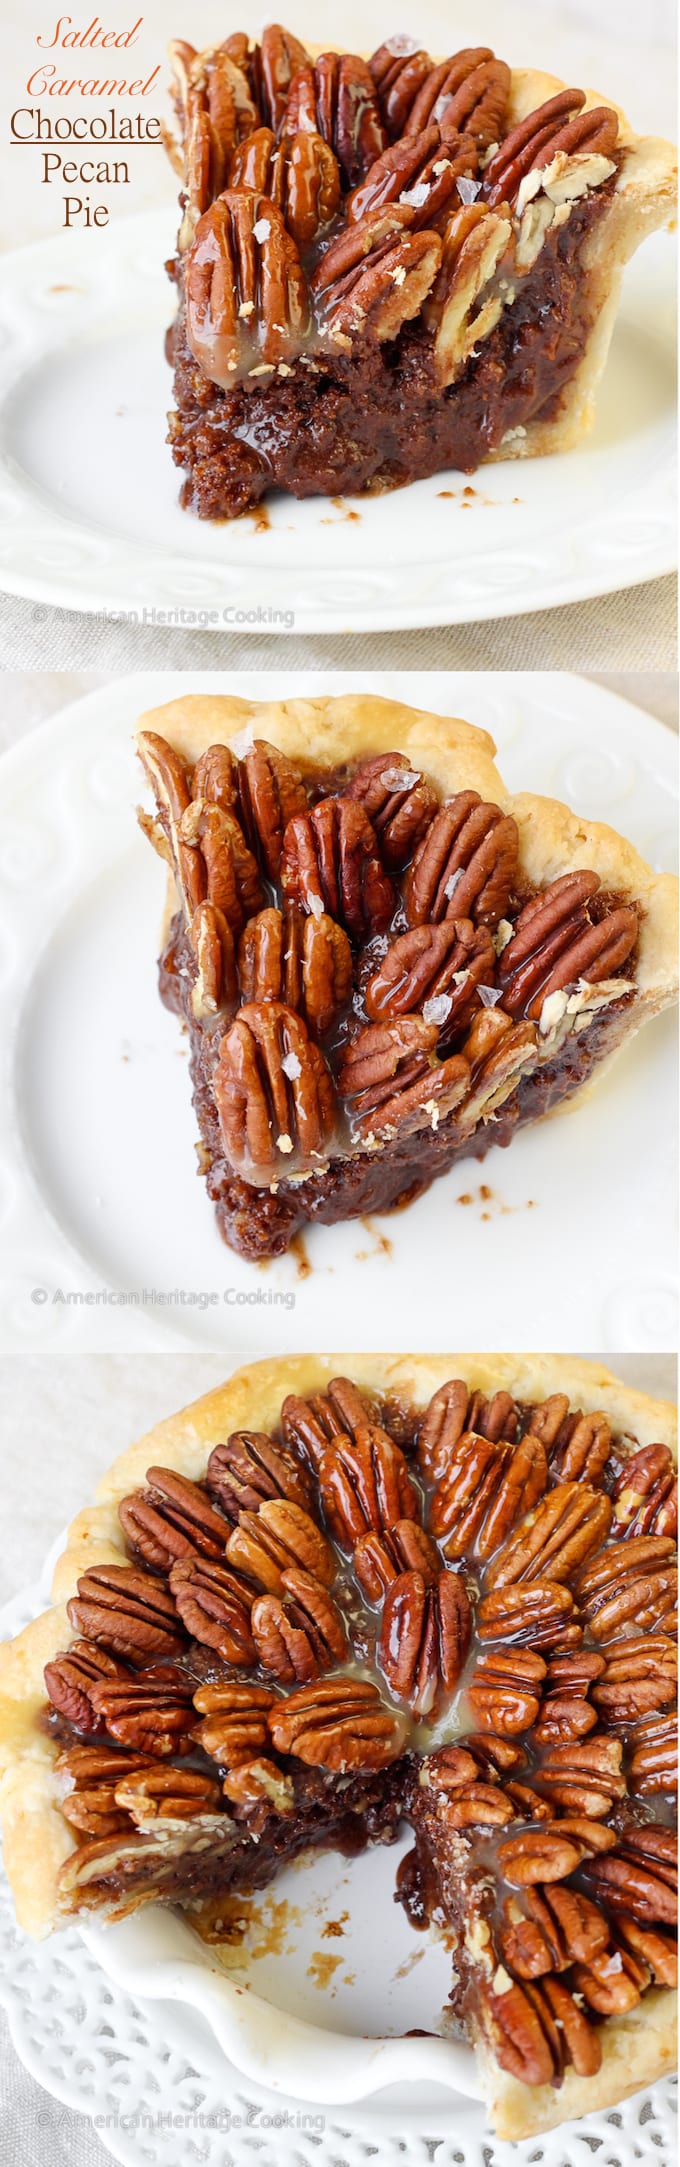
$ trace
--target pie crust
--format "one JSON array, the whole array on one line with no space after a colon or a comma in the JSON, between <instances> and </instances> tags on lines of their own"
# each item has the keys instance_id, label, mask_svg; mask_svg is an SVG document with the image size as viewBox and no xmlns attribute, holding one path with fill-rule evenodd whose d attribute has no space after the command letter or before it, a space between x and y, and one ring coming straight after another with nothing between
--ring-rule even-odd
<instances>
[{"instance_id":1,"label":"pie crust","mask_svg":"<svg viewBox=\"0 0 680 2167\"><path fill-rule=\"evenodd\" d=\"M196 214L183 216L177 262L180 298L176 331L170 338L176 366L177 413L172 417L170 439L176 463L188 470L183 499L205 516L225 516L253 506L267 487L289 488L296 495L390 485L459 466L470 472L487 461L521 458L572 449L593 425L596 393L608 355L625 265L647 234L674 221L678 169L673 146L659 137L637 135L620 108L597 92L586 90L582 113L604 106L618 117L619 133L615 151L615 176L610 162L606 189L588 231L575 243L578 286L578 358L569 357L532 401L522 405L523 421L507 408L508 424L501 435L495 423L488 430L489 402L484 405L484 429L475 418L471 436L440 443L437 466L428 465L427 448L415 445L415 414L420 394L403 391L402 420L410 398L413 413L412 440L395 420L399 451L390 454L388 428L378 464L366 465L364 478L350 464L357 451L348 436L348 462L328 463L327 479L318 482L325 458L319 453L316 468L307 469L294 440L299 425L304 436L305 400L295 418L283 406L278 416L276 372L263 386L247 386L250 369L245 361L238 376L210 378L209 348L193 345L183 286L185 252L193 238ZM238 419L232 435L230 411L221 394L243 381L250 396L254 389L261 412L251 441L264 445L262 466L237 484L226 474L219 474L220 462L238 462L243 429ZM504 142L517 125L567 88L556 76L531 68L510 69ZM476 350L466 349L476 367L487 336L496 332L498 319L489 308L489 325L482 326L486 292L494 293L492 278L478 310L480 327ZM209 409L212 426L198 453L192 441L195 428L201 429L201 407ZM396 345L429 308L427 292L415 314L401 323ZM438 394L441 399L462 380L460 366ZM300 348L292 344L282 372L289 377ZM214 48L196 56L196 69L214 61ZM352 335L356 351L371 344L356 329ZM218 191L245 185L238 175L234 184L223 176ZM598 195L597 182L580 199L589 206ZM325 350L321 333L304 358ZM515 292L506 308L511 332ZM201 390L192 381L192 364L198 366ZM541 249L531 262L531 273L541 266ZM333 346L325 336L325 349L333 368ZM183 172L182 155L176 150L172 162ZM311 61L319 58L320 47L307 47ZM518 270L514 258L507 277L516 279ZM317 236L309 262L314 263L319 244ZM269 433L263 427L265 414L271 416ZM206 215L216 197L210 192L206 208ZM339 208L344 215L347 199L345 193ZM459 447L473 445L471 457ZM261 365L251 373L267 376ZM381 394L375 389L376 415ZM248 311L261 304L247 301ZM398 202L411 201L408 192Z\"/></svg>"},{"instance_id":2,"label":"pie crust","mask_svg":"<svg viewBox=\"0 0 680 2167\"><path fill-rule=\"evenodd\" d=\"M37 1720L45 1702L43 1667L76 1638L65 1609L81 1574L97 1565L129 1563L117 1514L118 1503L144 1480L149 1465L160 1464L194 1480L202 1476L213 1445L238 1428L265 1431L276 1428L282 1403L289 1392L304 1397L323 1391L339 1371L349 1375L357 1385L419 1409L454 1375L485 1394L504 1387L520 1402L540 1401L558 1389L587 1413L601 1410L609 1417L621 1456L662 1437L677 1459L676 1408L630 1389L597 1362L546 1354L414 1356L340 1354L277 1359L244 1367L216 1389L160 1423L116 1459L98 1486L96 1501L75 1517L53 1575L53 1605L0 1650L0 1800L5 1862L20 1925L39 1939L60 1923L58 1870L74 1845L61 1811L53 1769L59 1748ZM496 2133L513 2139L533 2135L562 2121L617 2102L675 2066L676 1994L651 1989L627 2017L607 2017L599 2030L604 2052L599 2073L584 2079L567 2068L559 2094L550 2086L534 2089L503 2073L482 2042L476 2044L485 2096Z\"/></svg>"}]
</instances>

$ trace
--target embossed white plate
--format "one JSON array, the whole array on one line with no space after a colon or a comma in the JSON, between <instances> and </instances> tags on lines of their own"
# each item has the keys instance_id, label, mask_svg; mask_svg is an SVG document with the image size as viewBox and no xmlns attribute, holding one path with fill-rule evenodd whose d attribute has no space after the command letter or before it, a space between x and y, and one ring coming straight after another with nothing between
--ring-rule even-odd
<instances>
[{"instance_id":1,"label":"embossed white plate","mask_svg":"<svg viewBox=\"0 0 680 2167\"><path fill-rule=\"evenodd\" d=\"M172 250L175 216L172 200L165 211L116 222L106 233L65 233L0 262L0 586L7 591L80 611L132 613L131 622L204 625L206 629L317 632L445 624L507 616L623 589L670 570L675 562L673 307L671 243L654 235L630 267L592 435L571 454L482 468L475 478L444 474L387 496L354 500L272 498L265 532L260 518L210 525L179 509L179 476L164 442L172 379L163 358L163 337L173 306L162 264Z\"/></svg>"},{"instance_id":2,"label":"embossed white plate","mask_svg":"<svg viewBox=\"0 0 680 2167\"><path fill-rule=\"evenodd\" d=\"M244 2020L231 1984L181 1921L156 1906L114 1928L67 1929L38 1945L18 1932L6 1883L0 1878L0 1993L18 2055L46 2092L91 2119L95 2133L123 2167L226 2167L227 2162L273 2167L365 2167L375 2159L399 2167L500 2167L556 2167L597 2154L607 2167L664 2167L674 2156L675 2080L664 2080L607 2112L598 2112L529 2142L509 2145L492 2138L476 2096L475 2061L469 2049L438 2039L358 2037L410 2020L422 2029L441 2010L449 1968L440 1948L408 1928L390 1897L398 1851L378 1849L350 1866L321 1858L258 1898L265 1946L279 1941L282 1953L251 1957L240 1974ZM48 1601L51 1575L46 1568L40 1588L29 1590L0 1612L0 1638L16 1632ZM40 2094L37 2110L41 2157L54 2154L53 2127L65 2134ZM324 1985L322 1967L310 1982L308 1958L336 1957L344 1953ZM404 1977L396 1980L393 1911L404 1943ZM316 2002L315 2023L302 2038L295 2012ZM342 1987L351 1952L364 1958L353 1987ZM272 1913L285 1881L294 1890L288 1913ZM329 1919L344 1926L343 1935L323 1936ZM294 1915L296 1900L310 1905L307 1920ZM368 1932L366 1874L372 1874ZM379 1872L382 1902L373 1899ZM393 2000L404 1991L401 2014Z\"/></svg>"},{"instance_id":3,"label":"embossed white plate","mask_svg":"<svg viewBox=\"0 0 680 2167\"><path fill-rule=\"evenodd\" d=\"M5 757L0 774L0 966L7 1044L0 1080L0 1221L5 1275L0 1284L0 1343L7 1348L217 1346L242 1359L336 1343L363 1348L486 1344L491 1324L494 1346L663 1351L675 1345L675 1018L658 1017L624 1051L600 1087L572 1114L519 1133L509 1151L465 1162L408 1209L387 1217L305 1232L306 1265L294 1254L258 1270L222 1245L195 1161L195 1134L185 1041L157 997L155 964L164 875L134 823L134 805L143 791L130 740L140 710L189 690L227 688L215 673L187 678L169 674L115 682L60 714ZM333 691L367 689L465 717L491 730L509 787L540 789L622 829L657 869L674 869L677 743L659 723L587 681L556 675L357 676L334 673ZM329 690L323 675L230 677L228 688L256 698Z\"/></svg>"}]
</instances>

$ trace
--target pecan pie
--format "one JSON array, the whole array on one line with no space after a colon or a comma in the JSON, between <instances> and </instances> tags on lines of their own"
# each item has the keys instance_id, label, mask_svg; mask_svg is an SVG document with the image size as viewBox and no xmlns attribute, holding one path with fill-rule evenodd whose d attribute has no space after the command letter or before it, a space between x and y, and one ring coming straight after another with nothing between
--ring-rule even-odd
<instances>
[{"instance_id":1,"label":"pecan pie","mask_svg":"<svg viewBox=\"0 0 680 2167\"><path fill-rule=\"evenodd\" d=\"M634 135L621 112L595 95L471 46L438 60L408 37L390 37L368 60L344 51L309 51L285 27L269 25L258 42L239 32L203 52L179 41L170 47L177 134L167 145L182 183L180 231L171 273L177 289L177 316L168 340L176 402L168 436L176 464L185 472L182 499L204 517L234 517L277 488L297 496L387 488L452 467L470 472L482 462L570 448L589 427L612 330L623 266L647 232L671 220L676 172L671 145Z\"/></svg>"},{"instance_id":2,"label":"pecan pie","mask_svg":"<svg viewBox=\"0 0 680 2167\"><path fill-rule=\"evenodd\" d=\"M0 1788L6 1861L22 1923L36 1935L88 1909L118 1917L153 1899L180 1906L190 1919L228 1894L262 1887L294 1856L321 1846L352 1854L409 1826L415 1842L398 1867L398 1894L414 1924L442 1932L453 1954L448 2025L473 2043L495 2129L513 2139L622 2098L673 2065L677 1899L675 1843L677 1523L673 1409L627 1390L597 1364L545 1356L321 1357L256 1364L158 1428L120 1458L72 1529L54 1580L54 1605L0 1654Z\"/></svg>"},{"instance_id":3,"label":"pecan pie","mask_svg":"<svg viewBox=\"0 0 680 2167\"><path fill-rule=\"evenodd\" d=\"M511 1142L516 1129L572 1101L625 1038L674 997L676 979L675 882L653 874L627 842L552 801L508 794L492 761L493 741L478 728L356 694L267 705L211 696L181 699L143 718L137 745L157 803L141 824L169 868L169 889L160 968L161 997L188 1028L201 1167L224 1240L251 1260L281 1254L303 1222L332 1222L390 1208L416 1195L459 1160Z\"/></svg>"}]
</instances>

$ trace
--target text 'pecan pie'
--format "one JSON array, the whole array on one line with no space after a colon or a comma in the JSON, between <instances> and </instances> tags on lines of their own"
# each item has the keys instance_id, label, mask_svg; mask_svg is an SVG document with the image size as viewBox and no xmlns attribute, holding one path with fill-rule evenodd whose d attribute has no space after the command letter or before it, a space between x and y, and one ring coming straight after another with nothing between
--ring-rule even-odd
<instances>
[{"instance_id":1,"label":"text 'pecan pie'","mask_svg":"<svg viewBox=\"0 0 680 2167\"><path fill-rule=\"evenodd\" d=\"M141 814L144 830L169 866L169 890L160 969L161 996L188 1026L201 1166L225 1241L251 1259L280 1254L304 1222L330 1222L389 1209L415 1196L459 1160L511 1142L516 1129L572 1102L627 1036L674 998L677 978L676 882L653 874L628 842L551 800L508 794L494 765L492 740L482 730L366 695L262 705L212 695L181 699L144 717L137 744L156 799L155 818Z\"/></svg>"},{"instance_id":2,"label":"text 'pecan pie'","mask_svg":"<svg viewBox=\"0 0 680 2167\"><path fill-rule=\"evenodd\" d=\"M178 140L167 145L182 182L182 218L172 274L178 293L177 318L169 337L176 404L169 437L176 464L186 472L182 499L205 517L233 516L255 505L271 487L297 495L384 489L449 468L471 471L483 461L567 449L588 429L612 331L623 265L647 233L672 218L676 172L671 145L634 135L621 111L594 94L472 46L437 60L408 37L390 37L369 60L341 51L310 52L285 27L269 25L258 42L239 32L201 53L182 41L171 45Z\"/></svg>"},{"instance_id":3,"label":"text 'pecan pie'","mask_svg":"<svg viewBox=\"0 0 680 2167\"><path fill-rule=\"evenodd\" d=\"M411 1825L415 1845L399 1866L398 1893L415 1925L433 1924L453 1950L450 2022L475 2046L495 2128L514 2138L622 2098L674 2065L677 1897L674 1801L677 1789L676 1693L677 1501L674 1410L625 1389L599 1365L547 1356L340 1357L258 1363L159 1427L115 1462L92 1507L75 1520L54 1578L54 1606L0 1652L0 1789L6 1862L21 1922L36 1935L88 1908L116 1917L158 1898L199 1915L207 1901L265 1885L294 1856L321 1846L352 1854Z\"/></svg>"}]
</instances>

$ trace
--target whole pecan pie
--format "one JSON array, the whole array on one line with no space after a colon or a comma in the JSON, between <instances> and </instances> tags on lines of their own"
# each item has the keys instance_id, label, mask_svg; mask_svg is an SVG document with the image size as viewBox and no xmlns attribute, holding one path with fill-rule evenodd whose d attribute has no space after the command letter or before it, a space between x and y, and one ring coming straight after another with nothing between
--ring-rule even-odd
<instances>
[{"instance_id":1,"label":"whole pecan pie","mask_svg":"<svg viewBox=\"0 0 680 2167\"><path fill-rule=\"evenodd\" d=\"M449 2019L474 2045L494 2126L514 2139L626 2096L674 2064L677 1882L675 1837L677 1524L674 1411L626 1389L597 1364L543 1356L445 1357L325 1356L256 1364L158 1428L114 1463L93 1507L75 1520L54 1579L54 1606L0 1652L0 1792L6 1861L21 1923L36 1935L88 1909L118 1917L153 1899L181 1906L194 1923L228 1894L262 1887L294 1856L321 1846L352 1854L410 1824L415 1842L398 1869L398 1893L414 1924L443 1932L453 1956Z\"/></svg>"},{"instance_id":2,"label":"whole pecan pie","mask_svg":"<svg viewBox=\"0 0 680 2167\"><path fill-rule=\"evenodd\" d=\"M239 32L201 53L183 41L170 46L177 137L166 142L182 184L180 231L171 273L179 296L176 320L168 341L176 398L169 439L176 464L186 472L182 499L205 517L235 516L274 488L299 496L390 487L449 468L471 471L483 461L567 449L588 429L611 335L623 265L646 234L672 217L676 173L671 145L634 135L621 111L598 96L473 46L436 59L409 37L392 36L368 60L341 50L311 51L280 25L269 25L258 42Z\"/></svg>"},{"instance_id":3,"label":"whole pecan pie","mask_svg":"<svg viewBox=\"0 0 680 2167\"><path fill-rule=\"evenodd\" d=\"M517 1129L573 1101L626 1037L674 997L676 984L675 882L654 874L623 839L548 799L508 794L492 761L493 741L478 728L356 694L264 706L218 696L181 699L145 717L136 741L157 805L141 824L169 868L169 888L160 967L161 996L188 1028L201 1165L224 1240L252 1260L282 1253L304 1221L328 1223L393 1207L412 1198L458 1161L510 1143Z\"/></svg>"}]
</instances>

